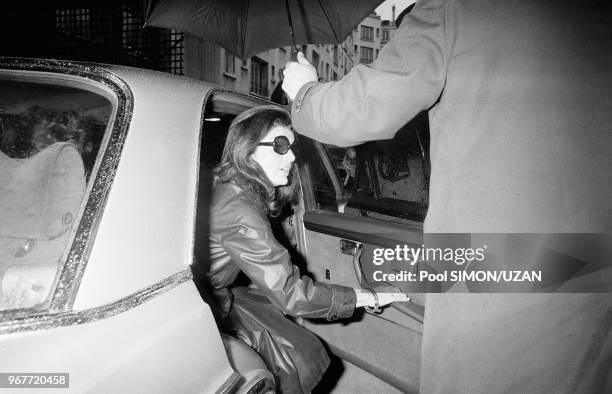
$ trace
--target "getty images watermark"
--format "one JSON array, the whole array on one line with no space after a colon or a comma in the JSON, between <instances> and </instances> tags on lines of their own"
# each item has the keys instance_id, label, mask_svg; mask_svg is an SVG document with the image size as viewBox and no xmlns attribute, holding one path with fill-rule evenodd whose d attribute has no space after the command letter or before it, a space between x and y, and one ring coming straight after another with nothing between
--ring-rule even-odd
<instances>
[{"instance_id":1,"label":"getty images watermark","mask_svg":"<svg viewBox=\"0 0 612 394\"><path fill-rule=\"evenodd\" d=\"M475 270L467 271L462 269L439 272L431 272L426 269L419 270L404 270L389 273L379 270L373 271L373 280L389 282L406 281L410 282L421 281L436 281L440 282L453 281L462 281L499 282L503 281L508 282L519 281L542 282L542 270ZM407 245L396 245L396 248L374 248L372 263L378 266L390 261L403 261L413 267L419 262L440 262L453 263L460 266L473 262L485 262L487 245L477 248L433 248L422 245L418 249Z\"/></svg>"},{"instance_id":2,"label":"getty images watermark","mask_svg":"<svg viewBox=\"0 0 612 394\"><path fill-rule=\"evenodd\" d=\"M611 256L612 252L612 236L608 234L426 234L421 245L398 244L391 248L365 248L358 261L364 281L373 283L387 282L417 292L443 292L447 291L476 292L609 292L612 281L601 281L602 274L612 276ZM461 282L463 287L454 286Z\"/></svg>"}]
</instances>

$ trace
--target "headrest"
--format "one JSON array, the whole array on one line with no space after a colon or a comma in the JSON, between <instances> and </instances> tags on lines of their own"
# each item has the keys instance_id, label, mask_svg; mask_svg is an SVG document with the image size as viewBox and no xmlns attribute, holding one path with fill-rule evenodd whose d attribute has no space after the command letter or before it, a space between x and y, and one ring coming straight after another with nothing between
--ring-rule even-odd
<instances>
[{"instance_id":1,"label":"headrest","mask_svg":"<svg viewBox=\"0 0 612 394\"><path fill-rule=\"evenodd\" d=\"M42 151L27 159L12 159L0 151L0 237L23 238L37 240L51 240L65 233L74 223L86 186L83 161L77 149L70 143L63 142L51 145Z\"/></svg>"},{"instance_id":2,"label":"headrest","mask_svg":"<svg viewBox=\"0 0 612 394\"><path fill-rule=\"evenodd\" d=\"M0 279L0 310L19 308L26 308L35 306L43 302L49 295L58 270L58 264L40 264L26 265L22 264L9 267Z\"/></svg>"}]
</instances>

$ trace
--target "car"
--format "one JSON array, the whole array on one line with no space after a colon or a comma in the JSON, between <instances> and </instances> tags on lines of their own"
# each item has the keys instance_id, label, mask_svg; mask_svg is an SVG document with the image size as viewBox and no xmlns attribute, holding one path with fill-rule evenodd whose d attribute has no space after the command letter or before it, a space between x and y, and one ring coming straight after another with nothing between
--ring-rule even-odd
<instances>
[{"instance_id":1,"label":"car","mask_svg":"<svg viewBox=\"0 0 612 394\"><path fill-rule=\"evenodd\" d=\"M240 341L220 332L209 306L204 275L207 262L194 258L195 244L208 241L195 236L196 217L215 213L196 209L210 198L212 168L219 162L227 130L234 117L249 108L271 102L200 81L148 70L117 66L55 60L0 58L0 350L0 373L69 373L69 386L79 392L137 391L148 392L274 392L274 379L257 355ZM372 253L377 248L404 244L421 245L423 234L422 224L427 208L429 169L427 117L420 117L400 130L393 140L367 143L351 150L325 145L299 136L298 177L301 192L294 206L272 222L278 238L290 251L302 271L317 280L371 289ZM342 322L295 319L326 342L334 361L319 390L349 392L372 386L379 392L409 392L419 390L420 350L423 330L424 298L419 289L396 283L412 294L413 302L386 308L382 313L366 312Z\"/></svg>"}]
</instances>

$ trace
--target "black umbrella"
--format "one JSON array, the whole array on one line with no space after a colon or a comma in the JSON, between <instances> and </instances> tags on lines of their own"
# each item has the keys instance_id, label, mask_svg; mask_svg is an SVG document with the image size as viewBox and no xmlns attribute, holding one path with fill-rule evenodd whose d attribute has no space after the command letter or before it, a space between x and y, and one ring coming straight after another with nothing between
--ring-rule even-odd
<instances>
[{"instance_id":1,"label":"black umbrella","mask_svg":"<svg viewBox=\"0 0 612 394\"><path fill-rule=\"evenodd\" d=\"M232 53L244 59L266 50L291 45L295 48L295 44L340 44L363 19L383 1L381 0L149 0L146 12L146 25L175 29L192 34L215 43Z\"/></svg>"}]
</instances>

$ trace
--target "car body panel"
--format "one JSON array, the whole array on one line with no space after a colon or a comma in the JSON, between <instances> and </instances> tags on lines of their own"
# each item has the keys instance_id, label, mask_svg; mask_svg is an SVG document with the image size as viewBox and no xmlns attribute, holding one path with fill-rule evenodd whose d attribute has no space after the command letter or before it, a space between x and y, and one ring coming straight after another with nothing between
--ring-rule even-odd
<instances>
[{"instance_id":1,"label":"car body panel","mask_svg":"<svg viewBox=\"0 0 612 394\"><path fill-rule=\"evenodd\" d=\"M227 360L214 355L225 355L222 342L216 333L217 329L209 309L205 308L192 282L188 281L140 305L112 315L94 319L94 311L83 311L80 324L0 335L0 371L5 372L58 372L70 372L70 388L76 392L123 392L128 388L133 392L181 392L188 388L198 388L197 392L214 393L233 377L234 372ZM169 311L168 315L160 314L162 310ZM123 303L130 303L134 299L126 299Z\"/></svg>"},{"instance_id":2,"label":"car body panel","mask_svg":"<svg viewBox=\"0 0 612 394\"><path fill-rule=\"evenodd\" d=\"M75 308L80 309L112 301L167 277L191 264L193 247L193 229L197 180L199 133L201 127L204 98L211 87L185 78L173 78L165 73L127 73L120 74L139 99L135 101L130 128L110 192L83 280L81 289L76 299ZM110 68L116 72L124 68ZM150 74L155 76L153 84Z\"/></svg>"}]
</instances>

